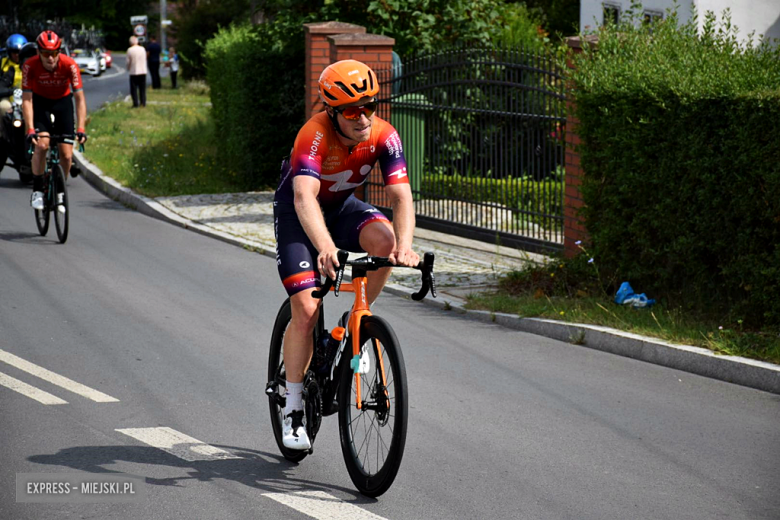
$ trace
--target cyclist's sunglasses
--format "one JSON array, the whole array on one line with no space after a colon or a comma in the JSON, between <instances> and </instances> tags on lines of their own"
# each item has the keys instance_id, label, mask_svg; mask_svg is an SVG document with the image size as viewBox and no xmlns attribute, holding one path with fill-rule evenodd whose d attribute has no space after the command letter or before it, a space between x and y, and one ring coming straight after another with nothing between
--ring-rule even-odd
<instances>
[{"instance_id":1,"label":"cyclist's sunglasses","mask_svg":"<svg viewBox=\"0 0 780 520\"><path fill-rule=\"evenodd\" d=\"M58 55L60 51L58 50L49 51L47 50L39 50L39 53L44 57L54 57Z\"/></svg>"},{"instance_id":2,"label":"cyclist's sunglasses","mask_svg":"<svg viewBox=\"0 0 780 520\"><path fill-rule=\"evenodd\" d=\"M361 106L348 107L342 108L333 108L336 112L341 114L346 119L355 121L360 119L361 114L364 114L368 119L372 116L376 110L378 105L377 101L373 101Z\"/></svg>"}]
</instances>

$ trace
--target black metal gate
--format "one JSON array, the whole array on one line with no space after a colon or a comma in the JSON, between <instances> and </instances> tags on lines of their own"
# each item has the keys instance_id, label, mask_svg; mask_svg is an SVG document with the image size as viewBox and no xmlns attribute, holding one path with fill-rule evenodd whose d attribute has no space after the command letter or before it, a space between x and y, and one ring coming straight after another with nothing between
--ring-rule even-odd
<instances>
[{"instance_id":1,"label":"black metal gate","mask_svg":"<svg viewBox=\"0 0 780 520\"><path fill-rule=\"evenodd\" d=\"M402 137L419 226L508 246L543 252L561 250L563 242L564 156L563 126L565 122L564 78L550 57L524 49L492 47L454 50L412 59L393 69L378 71L381 87L379 116L390 121ZM373 174L366 189L366 200L378 206L388 206L379 179Z\"/></svg>"}]
</instances>

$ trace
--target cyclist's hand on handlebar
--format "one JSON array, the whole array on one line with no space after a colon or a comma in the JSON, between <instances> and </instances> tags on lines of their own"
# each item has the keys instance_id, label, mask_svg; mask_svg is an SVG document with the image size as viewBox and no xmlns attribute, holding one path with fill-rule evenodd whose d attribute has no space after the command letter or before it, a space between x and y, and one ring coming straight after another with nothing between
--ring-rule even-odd
<instances>
[{"instance_id":1,"label":"cyclist's hand on handlebar","mask_svg":"<svg viewBox=\"0 0 780 520\"><path fill-rule=\"evenodd\" d=\"M336 270L339 266L338 255L338 249L334 247L331 249L324 250L317 256L317 266L319 273L332 279L335 279L336 275Z\"/></svg>"},{"instance_id":2,"label":"cyclist's hand on handlebar","mask_svg":"<svg viewBox=\"0 0 780 520\"><path fill-rule=\"evenodd\" d=\"M26 136L26 146L28 149L32 146L37 144L38 135L34 130L30 130Z\"/></svg>"},{"instance_id":3,"label":"cyclist's hand on handlebar","mask_svg":"<svg viewBox=\"0 0 780 520\"><path fill-rule=\"evenodd\" d=\"M417 266L420 261L420 256L410 248L406 247L397 247L388 257L389 261L395 265L414 267Z\"/></svg>"},{"instance_id":4,"label":"cyclist's hand on handlebar","mask_svg":"<svg viewBox=\"0 0 780 520\"><path fill-rule=\"evenodd\" d=\"M88 137L86 133L83 129L78 129L77 133L76 134L76 139L79 144L83 144L87 141Z\"/></svg>"}]
</instances>

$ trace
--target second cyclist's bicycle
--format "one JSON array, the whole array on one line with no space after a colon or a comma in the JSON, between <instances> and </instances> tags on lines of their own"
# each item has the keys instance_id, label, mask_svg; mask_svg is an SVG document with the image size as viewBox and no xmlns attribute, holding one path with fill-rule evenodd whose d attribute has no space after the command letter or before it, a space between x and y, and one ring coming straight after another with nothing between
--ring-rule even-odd
<instances>
[{"instance_id":1,"label":"second cyclist's bicycle","mask_svg":"<svg viewBox=\"0 0 780 520\"><path fill-rule=\"evenodd\" d=\"M44 206L41 210L34 210L37 227L41 236L45 236L48 232L50 221L50 215L54 215L55 226L58 238L61 243L65 243L68 237L69 219L69 202L67 188L65 184L65 176L60 163L59 152L59 143L75 144L75 135L49 135L50 142L46 158L46 164L44 174L43 198ZM44 135L38 138L45 138Z\"/></svg>"},{"instance_id":2,"label":"second cyclist's bicycle","mask_svg":"<svg viewBox=\"0 0 780 520\"><path fill-rule=\"evenodd\" d=\"M387 267L396 267L387 258L368 256L349 261L347 252L340 251L338 256L339 266L335 280L327 279L324 286L312 294L321 299L332 289L337 297L340 291L354 292L355 300L346 327L336 327L332 336L340 338L340 342L332 357L318 367L310 366L305 375L303 395L307 433L312 444L311 450L290 450L283 445L282 437L286 376L283 360L284 336L291 319L290 299L285 300L276 317L271 340L268 365L269 381L266 386L273 432L279 449L286 459L297 462L313 452L313 445L323 417L338 413L340 439L343 457L353 483L362 494L373 497L383 494L392 484L400 467L405 445L407 427L408 395L405 365L399 342L390 324L370 311L366 294L367 272ZM423 261L414 267L422 272L422 288L411 297L421 301L429 291L436 296L433 272L434 254L426 253ZM311 341L315 350L329 334L324 325L324 305L320 304L318 321ZM342 284L343 271L348 264L352 269L352 282Z\"/></svg>"}]
</instances>

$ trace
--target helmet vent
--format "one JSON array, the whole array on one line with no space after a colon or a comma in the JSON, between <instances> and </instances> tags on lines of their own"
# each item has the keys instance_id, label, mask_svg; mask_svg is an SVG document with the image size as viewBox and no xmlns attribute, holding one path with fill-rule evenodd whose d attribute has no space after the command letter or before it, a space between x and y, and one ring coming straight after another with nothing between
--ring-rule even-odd
<instances>
[{"instance_id":1,"label":"helmet vent","mask_svg":"<svg viewBox=\"0 0 780 520\"><path fill-rule=\"evenodd\" d=\"M366 79L363 79L362 86L358 86L357 84L353 83L352 86L358 93L362 93L366 91L368 88L368 83Z\"/></svg>"},{"instance_id":2,"label":"helmet vent","mask_svg":"<svg viewBox=\"0 0 780 520\"><path fill-rule=\"evenodd\" d=\"M354 95L352 91L342 82L338 81L334 83L337 86L343 91L350 97L354 97Z\"/></svg>"},{"instance_id":3,"label":"helmet vent","mask_svg":"<svg viewBox=\"0 0 780 520\"><path fill-rule=\"evenodd\" d=\"M321 89L322 94L330 100L333 101L337 101L338 99L337 97L331 94L326 90L325 89Z\"/></svg>"}]
</instances>

